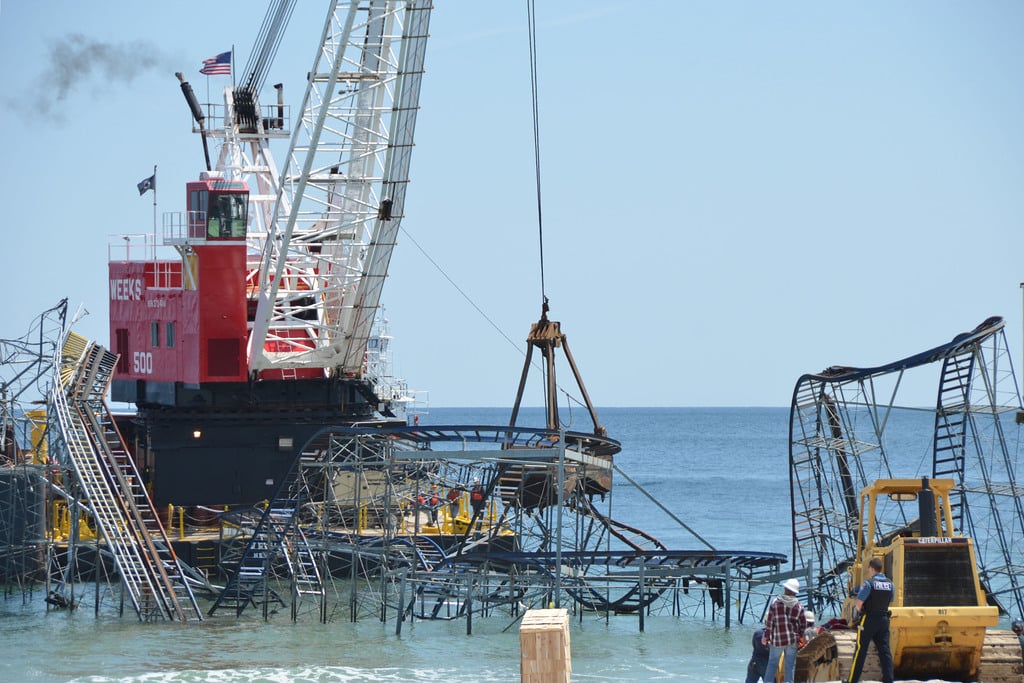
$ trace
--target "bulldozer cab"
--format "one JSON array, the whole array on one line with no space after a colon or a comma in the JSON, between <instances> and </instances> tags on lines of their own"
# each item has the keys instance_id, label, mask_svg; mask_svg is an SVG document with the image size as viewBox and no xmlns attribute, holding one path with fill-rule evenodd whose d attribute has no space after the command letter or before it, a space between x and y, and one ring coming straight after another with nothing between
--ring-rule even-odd
<instances>
[{"instance_id":1,"label":"bulldozer cab","mask_svg":"<svg viewBox=\"0 0 1024 683\"><path fill-rule=\"evenodd\" d=\"M893 607L930 606L973 606L985 604L984 593L978 580L972 542L955 529L951 509L950 494L954 487L953 479L881 479L862 490L860 497L861 514L856 559L850 569L848 588L852 594L867 577L867 563L873 557L882 558L885 573L896 584ZM852 612L852 595L844 612Z\"/></svg>"}]
</instances>

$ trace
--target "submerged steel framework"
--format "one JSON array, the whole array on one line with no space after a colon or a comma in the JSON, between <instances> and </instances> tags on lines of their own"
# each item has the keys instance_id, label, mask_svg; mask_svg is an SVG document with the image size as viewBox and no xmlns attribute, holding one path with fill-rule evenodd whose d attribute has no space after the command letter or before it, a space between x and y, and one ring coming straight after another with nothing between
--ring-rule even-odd
<instances>
[{"instance_id":1,"label":"submerged steel framework","mask_svg":"<svg viewBox=\"0 0 1024 683\"><path fill-rule=\"evenodd\" d=\"M321 621L368 618L395 619L397 629L412 619L465 619L469 630L475 617L503 615L514 619L530 606L569 605L579 614L634 614L641 621L654 612L729 621L759 615L780 577L783 554L717 550L662 506L661 510L694 536L696 549L671 549L637 527L612 518L612 491L599 492L587 484L617 477L641 488L604 454L618 450L618 442L601 435L514 426L383 426L379 422L327 429L296 451L295 464L272 501L246 525L243 514L229 513L224 520L239 524L231 536L222 538L221 566L232 578L222 591L175 557L161 525L147 508L138 473L133 467L102 398L113 355L66 330L54 328L49 362L48 417L44 416L32 457L41 458L27 487L2 489L13 496L38 484L38 505L27 506L40 514L32 546L18 546L37 560L37 573L20 572L27 595L42 583L50 608L91 608L97 614L136 612L140 619L199 620L197 597L212 596L210 615L229 608L237 615L259 606L265 619L286 611L296 620L315 613ZM432 485L458 494L430 511L417 501ZM476 478L482 483L487 504L473 506L468 489ZM155 605L176 602L186 608L165 610ZM153 587L165 583L161 600Z\"/></svg>"},{"instance_id":2,"label":"submerged steel framework","mask_svg":"<svg viewBox=\"0 0 1024 683\"><path fill-rule=\"evenodd\" d=\"M977 552L980 577L992 603L1005 613L1024 614L1024 566L1020 550L1024 541L1024 464L1020 450L1022 416L1020 395L1006 343L1003 320L995 316L949 342L901 360L874 368L835 367L800 377L794 389L790 415L790 477L793 515L792 542L794 565L814 577L809 597L813 603L838 614L849 589L846 570L856 554L859 491L877 478L908 477L952 478L956 485L952 496L956 531L973 538ZM937 396L934 410L908 409L899 403L906 372L938 367ZM878 535L899 533L915 522L882 505L878 506Z\"/></svg>"},{"instance_id":3,"label":"submerged steel framework","mask_svg":"<svg viewBox=\"0 0 1024 683\"><path fill-rule=\"evenodd\" d=\"M26 333L19 338L0 340L0 580L7 595L19 590L27 594L43 576L47 544L44 524L47 494L45 474L47 463L47 447L46 410L40 405L48 393L53 376L52 369L62 330L67 323L67 300L64 299L35 318Z\"/></svg>"},{"instance_id":4,"label":"submerged steel framework","mask_svg":"<svg viewBox=\"0 0 1024 683\"><path fill-rule=\"evenodd\" d=\"M19 464L6 464L0 468L0 583L6 596L12 595L16 592L27 594L31 592L33 586L42 579L46 548L45 519L45 486L44 470L42 466L23 461Z\"/></svg>"},{"instance_id":5,"label":"submerged steel framework","mask_svg":"<svg viewBox=\"0 0 1024 683\"><path fill-rule=\"evenodd\" d=\"M231 579L208 613L261 611L265 619L280 613L322 620L395 617L398 629L409 619L465 619L470 629L473 617L503 615L514 618L527 607L569 605L580 612L627 613L640 617L659 611L729 620L759 614L780 577L781 554L716 550L694 534L701 546L694 550L672 550L638 528L612 519L610 495L599 501L584 484L615 465L592 454L618 445L613 440L588 434L505 426L414 426L402 428L333 428L304 446L294 468L249 534ZM473 506L466 490L474 479L479 481L487 502ZM443 501L433 510L416 501L434 489ZM507 473L514 470L525 474L513 484ZM455 501L442 494L457 491Z\"/></svg>"}]
</instances>

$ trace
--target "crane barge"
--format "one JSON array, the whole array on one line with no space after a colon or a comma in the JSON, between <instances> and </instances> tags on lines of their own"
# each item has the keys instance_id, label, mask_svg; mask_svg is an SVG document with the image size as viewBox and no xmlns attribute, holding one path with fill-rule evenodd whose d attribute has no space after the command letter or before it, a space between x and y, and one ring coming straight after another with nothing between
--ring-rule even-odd
<instances>
[{"instance_id":1,"label":"crane barge","mask_svg":"<svg viewBox=\"0 0 1024 683\"><path fill-rule=\"evenodd\" d=\"M373 371L373 361L388 340L371 332L379 311L381 289L402 217L431 2L332 2L283 171L276 173L270 141L287 136L288 110L277 85L278 102L261 106L258 92L292 2L279 2L268 11L264 45L258 46L238 85L224 88L224 105L199 105L186 81L178 74L206 152L207 169L185 187L185 211L164 215L161 236L128 237L110 252L110 341L119 358L111 384L111 400L137 405L135 417L123 427L156 506L249 505L271 497L302 445L322 427L370 420L402 424L402 389ZM207 138L223 141L215 168L210 167ZM207 129L210 120L224 121L223 128Z\"/></svg>"}]
</instances>

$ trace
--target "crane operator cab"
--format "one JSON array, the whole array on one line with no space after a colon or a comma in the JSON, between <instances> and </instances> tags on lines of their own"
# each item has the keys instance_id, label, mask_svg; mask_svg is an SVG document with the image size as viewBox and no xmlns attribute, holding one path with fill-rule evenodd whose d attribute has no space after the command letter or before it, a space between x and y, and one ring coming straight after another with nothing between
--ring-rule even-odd
<instances>
[{"instance_id":1,"label":"crane operator cab","mask_svg":"<svg viewBox=\"0 0 1024 683\"><path fill-rule=\"evenodd\" d=\"M227 180L203 172L199 181L187 183L187 198L189 229L189 238L194 239L202 239L211 241L244 240L246 236L248 198L248 187L244 182Z\"/></svg>"}]
</instances>

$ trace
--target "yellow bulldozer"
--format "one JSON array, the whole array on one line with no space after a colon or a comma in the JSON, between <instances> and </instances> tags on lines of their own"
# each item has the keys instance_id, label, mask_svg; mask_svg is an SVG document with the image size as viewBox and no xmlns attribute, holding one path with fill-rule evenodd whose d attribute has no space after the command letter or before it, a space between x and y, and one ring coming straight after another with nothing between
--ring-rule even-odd
<instances>
[{"instance_id":1,"label":"yellow bulldozer","mask_svg":"<svg viewBox=\"0 0 1024 683\"><path fill-rule=\"evenodd\" d=\"M987 683L1024 683L1024 666L1019 638L1009 631L992 629L999 623L998 607L989 605L979 577L972 538L956 535L949 496L955 485L952 479L881 479L860 492L860 521L856 555L848 570L849 596L844 603L842 617L850 624L855 623L855 591L868 576L867 566L873 556L882 559L885 575L893 581L895 590L891 605L890 643L897 680L983 681ZM847 680L856 641L857 630L833 630L830 636L835 638L840 678ZM904 528L878 537L876 509L879 504L904 506L903 518L910 520ZM872 644L861 679L881 681L878 658ZM835 662L820 661L822 671L809 671L807 681L830 680L820 677L828 664L834 681Z\"/></svg>"}]
</instances>

